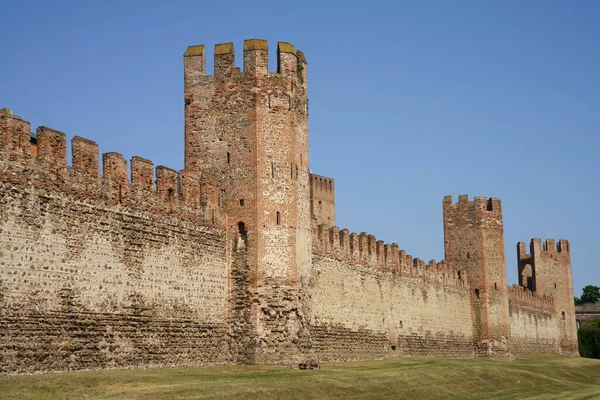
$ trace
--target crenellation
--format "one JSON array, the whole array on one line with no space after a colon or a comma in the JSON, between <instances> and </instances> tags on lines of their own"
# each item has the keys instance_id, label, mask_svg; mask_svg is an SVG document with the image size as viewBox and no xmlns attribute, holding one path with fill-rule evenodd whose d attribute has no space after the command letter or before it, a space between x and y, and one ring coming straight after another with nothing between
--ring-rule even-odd
<instances>
[{"instance_id":1,"label":"crenellation","mask_svg":"<svg viewBox=\"0 0 600 400\"><path fill-rule=\"evenodd\" d=\"M569 244L568 240L564 239L560 239L557 243L557 251L558 253L565 252L567 253L570 252Z\"/></svg>"},{"instance_id":2,"label":"crenellation","mask_svg":"<svg viewBox=\"0 0 600 400\"><path fill-rule=\"evenodd\" d=\"M340 250L341 254L346 255L347 255L351 254L350 243L350 234L349 230L345 229L339 230L340 234ZM349 260L352 257L348 257Z\"/></svg>"},{"instance_id":3,"label":"crenellation","mask_svg":"<svg viewBox=\"0 0 600 400\"><path fill-rule=\"evenodd\" d=\"M528 289L518 285L513 285L508 288L509 301L514 304L518 304L524 306L548 312L552 312L555 310L555 306L553 297L545 295L540 295Z\"/></svg>"},{"instance_id":4,"label":"crenellation","mask_svg":"<svg viewBox=\"0 0 600 400\"><path fill-rule=\"evenodd\" d=\"M359 237L360 236L353 232L349 234L350 252L350 260L356 262L360 262L361 260L360 247Z\"/></svg>"},{"instance_id":5,"label":"crenellation","mask_svg":"<svg viewBox=\"0 0 600 400\"><path fill-rule=\"evenodd\" d=\"M154 166L153 162L147 159L137 156L133 156L130 161L131 169L131 183L133 186L137 186L145 190L155 192Z\"/></svg>"},{"instance_id":6,"label":"crenellation","mask_svg":"<svg viewBox=\"0 0 600 400\"><path fill-rule=\"evenodd\" d=\"M37 160L48 168L51 176L55 176L56 173L63 173L67 166L66 135L62 132L43 126L39 126L36 131L37 139L38 156Z\"/></svg>"},{"instance_id":7,"label":"crenellation","mask_svg":"<svg viewBox=\"0 0 600 400\"><path fill-rule=\"evenodd\" d=\"M297 75L301 85L305 90L307 87L307 62L305 56L301 51L297 50L296 54L298 62L297 67Z\"/></svg>"},{"instance_id":8,"label":"crenellation","mask_svg":"<svg viewBox=\"0 0 600 400\"><path fill-rule=\"evenodd\" d=\"M166 201L171 201L175 200L179 198L179 193L178 189L177 178L178 175L176 170L160 165L156 167L156 190L160 198Z\"/></svg>"},{"instance_id":9,"label":"crenellation","mask_svg":"<svg viewBox=\"0 0 600 400\"><path fill-rule=\"evenodd\" d=\"M244 73L247 73L252 76L266 76L268 73L268 45L266 40L258 39L244 40Z\"/></svg>"},{"instance_id":10,"label":"crenellation","mask_svg":"<svg viewBox=\"0 0 600 400\"><path fill-rule=\"evenodd\" d=\"M200 178L197 172L193 171L180 170L178 173L177 180L180 185L180 191L181 197L185 205L189 207L198 207L200 204L200 197L201 191Z\"/></svg>"},{"instance_id":11,"label":"crenellation","mask_svg":"<svg viewBox=\"0 0 600 400\"><path fill-rule=\"evenodd\" d=\"M30 139L31 134L30 123L13 114L11 110L4 108L0 114L0 150L4 153L8 153L14 160L18 159L22 161L27 161L31 162Z\"/></svg>"},{"instance_id":12,"label":"crenellation","mask_svg":"<svg viewBox=\"0 0 600 400\"><path fill-rule=\"evenodd\" d=\"M184 69L186 72L184 75L184 86L192 86L198 83L199 80L206 75L206 66L205 49L204 45L197 45L195 46L189 46L184 54Z\"/></svg>"},{"instance_id":13,"label":"crenellation","mask_svg":"<svg viewBox=\"0 0 600 400\"><path fill-rule=\"evenodd\" d=\"M110 152L106 153L103 153L102 157L103 171L103 177L108 178L113 182L119 185L124 186L129 184L128 177L127 163L122 154L114 152Z\"/></svg>"},{"instance_id":14,"label":"crenellation","mask_svg":"<svg viewBox=\"0 0 600 400\"><path fill-rule=\"evenodd\" d=\"M82 172L86 176L96 180L99 176L99 154L98 145L93 141L77 136L76 136L71 140L72 166L74 170Z\"/></svg>"},{"instance_id":15,"label":"crenellation","mask_svg":"<svg viewBox=\"0 0 600 400\"><path fill-rule=\"evenodd\" d=\"M235 64L234 66L235 61L234 48L233 43L224 43L215 45L214 52L214 77L217 79L221 79L231 77L234 71Z\"/></svg>"},{"instance_id":16,"label":"crenellation","mask_svg":"<svg viewBox=\"0 0 600 400\"><path fill-rule=\"evenodd\" d=\"M342 248L341 242L340 229L336 226L334 226L330 228L330 232L331 246L332 253L336 255L339 254Z\"/></svg>"},{"instance_id":17,"label":"crenellation","mask_svg":"<svg viewBox=\"0 0 600 400\"><path fill-rule=\"evenodd\" d=\"M387 270L387 254L386 254L384 241L380 240L379 240L375 242L376 262L378 269L383 270Z\"/></svg>"},{"instance_id":18,"label":"crenellation","mask_svg":"<svg viewBox=\"0 0 600 400\"><path fill-rule=\"evenodd\" d=\"M387 257L389 267L392 272L396 274L401 274L400 261L399 247L397 243L396 244L395 242L390 245L386 245L386 248L389 248L390 254L388 258Z\"/></svg>"},{"instance_id":19,"label":"crenellation","mask_svg":"<svg viewBox=\"0 0 600 400\"><path fill-rule=\"evenodd\" d=\"M294 46L288 43L284 42L278 42L277 51L277 72L284 75L296 75L297 71L297 64L298 64L296 52Z\"/></svg>"}]
</instances>

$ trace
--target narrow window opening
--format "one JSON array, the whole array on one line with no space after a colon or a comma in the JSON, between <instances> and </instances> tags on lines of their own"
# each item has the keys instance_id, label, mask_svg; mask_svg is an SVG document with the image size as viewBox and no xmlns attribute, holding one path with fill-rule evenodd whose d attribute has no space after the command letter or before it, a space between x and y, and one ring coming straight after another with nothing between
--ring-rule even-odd
<instances>
[{"instance_id":1,"label":"narrow window opening","mask_svg":"<svg viewBox=\"0 0 600 400\"><path fill-rule=\"evenodd\" d=\"M238 250L245 249L247 245L247 230L246 230L244 222L239 222L238 225L238 235L237 248Z\"/></svg>"},{"instance_id":2,"label":"narrow window opening","mask_svg":"<svg viewBox=\"0 0 600 400\"><path fill-rule=\"evenodd\" d=\"M563 320L566 319L565 313L563 310L562 314L562 318Z\"/></svg>"},{"instance_id":3,"label":"narrow window opening","mask_svg":"<svg viewBox=\"0 0 600 400\"><path fill-rule=\"evenodd\" d=\"M494 285L494 289L497 290L497 284L495 281Z\"/></svg>"},{"instance_id":4,"label":"narrow window opening","mask_svg":"<svg viewBox=\"0 0 600 400\"><path fill-rule=\"evenodd\" d=\"M271 107L271 95L268 95L268 106L270 110Z\"/></svg>"},{"instance_id":5,"label":"narrow window opening","mask_svg":"<svg viewBox=\"0 0 600 400\"><path fill-rule=\"evenodd\" d=\"M231 153L227 152L227 164L230 164L230 160L231 162L230 158L230 154Z\"/></svg>"},{"instance_id":6,"label":"narrow window opening","mask_svg":"<svg viewBox=\"0 0 600 400\"><path fill-rule=\"evenodd\" d=\"M487 205L487 211L493 211L493 205L491 197L489 200L488 198Z\"/></svg>"},{"instance_id":7,"label":"narrow window opening","mask_svg":"<svg viewBox=\"0 0 600 400\"><path fill-rule=\"evenodd\" d=\"M470 254L471 253L467 252L467 259L470 259Z\"/></svg>"},{"instance_id":8,"label":"narrow window opening","mask_svg":"<svg viewBox=\"0 0 600 400\"><path fill-rule=\"evenodd\" d=\"M271 162L271 175L274 179L275 175L274 164L275 163Z\"/></svg>"},{"instance_id":9,"label":"narrow window opening","mask_svg":"<svg viewBox=\"0 0 600 400\"><path fill-rule=\"evenodd\" d=\"M554 284L554 288L556 289L557 288L557 284L555 282Z\"/></svg>"},{"instance_id":10,"label":"narrow window opening","mask_svg":"<svg viewBox=\"0 0 600 400\"><path fill-rule=\"evenodd\" d=\"M480 296L479 290L477 287L475 290L475 294L479 300Z\"/></svg>"},{"instance_id":11,"label":"narrow window opening","mask_svg":"<svg viewBox=\"0 0 600 400\"><path fill-rule=\"evenodd\" d=\"M174 190L173 188L169 188L168 191L168 197L171 198L172 198L174 194Z\"/></svg>"},{"instance_id":12,"label":"narrow window opening","mask_svg":"<svg viewBox=\"0 0 600 400\"><path fill-rule=\"evenodd\" d=\"M276 213L276 224L279 225L280 225L281 221L280 213L278 210Z\"/></svg>"},{"instance_id":13,"label":"narrow window opening","mask_svg":"<svg viewBox=\"0 0 600 400\"><path fill-rule=\"evenodd\" d=\"M245 201L244 199L240 199L239 202L240 206L244 206L245 205Z\"/></svg>"}]
</instances>

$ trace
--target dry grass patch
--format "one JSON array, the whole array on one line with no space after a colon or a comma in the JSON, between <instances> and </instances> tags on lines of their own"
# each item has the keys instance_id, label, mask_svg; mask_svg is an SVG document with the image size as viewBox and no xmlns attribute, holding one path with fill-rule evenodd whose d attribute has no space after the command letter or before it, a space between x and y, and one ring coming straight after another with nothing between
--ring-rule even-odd
<instances>
[{"instance_id":1,"label":"dry grass patch","mask_svg":"<svg viewBox=\"0 0 600 400\"><path fill-rule=\"evenodd\" d=\"M455 398L460 399L524 398L537 399L585 399L600 398L600 360L554 356L522 357L512 362L482 359L428 359L402 358L377 361L324 364L320 370L303 371L267 366L228 366L197 368L175 368L140 370L122 370L48 374L24 376L0 377L0 398L5 399L264 399L398 399L406 398L435 399Z\"/></svg>"}]
</instances>

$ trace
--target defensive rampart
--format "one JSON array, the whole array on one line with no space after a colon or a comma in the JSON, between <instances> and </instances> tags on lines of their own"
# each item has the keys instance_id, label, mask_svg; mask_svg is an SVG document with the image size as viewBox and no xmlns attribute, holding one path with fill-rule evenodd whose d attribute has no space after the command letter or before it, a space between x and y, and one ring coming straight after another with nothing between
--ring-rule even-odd
<instances>
[{"instance_id":1,"label":"defensive rampart","mask_svg":"<svg viewBox=\"0 0 600 400\"><path fill-rule=\"evenodd\" d=\"M508 288L509 302L510 328L511 335L510 339L511 353L518 354L559 353L560 334L555 307L554 299L548 296L538 295L521 286L514 285Z\"/></svg>"},{"instance_id":2,"label":"defensive rampart","mask_svg":"<svg viewBox=\"0 0 600 400\"><path fill-rule=\"evenodd\" d=\"M321 360L350 360L408 355L471 356L473 352L470 298L466 277L444 262L438 263L432 261L426 265L422 260L414 259L403 250L398 251L398 244L388 245L365 233L358 235L336 227L330 228L320 226L313 229L313 269L310 287L312 316L311 331L312 349Z\"/></svg>"},{"instance_id":3,"label":"defensive rampart","mask_svg":"<svg viewBox=\"0 0 600 400\"><path fill-rule=\"evenodd\" d=\"M179 173L164 167L157 167L155 189L152 162L136 157L132 161L132 183L128 181L126 164L121 155L112 152L103 156L103 176L99 175L97 145L93 142L76 136L72 142L72 166L66 165L66 141L63 133L44 127L38 128L38 159L32 156L29 145L29 123L5 112L0 117L0 262L0 373L164 365L196 365L228 361L228 268L226 232L222 228L215 198L218 194L207 180L184 171Z\"/></svg>"}]
</instances>

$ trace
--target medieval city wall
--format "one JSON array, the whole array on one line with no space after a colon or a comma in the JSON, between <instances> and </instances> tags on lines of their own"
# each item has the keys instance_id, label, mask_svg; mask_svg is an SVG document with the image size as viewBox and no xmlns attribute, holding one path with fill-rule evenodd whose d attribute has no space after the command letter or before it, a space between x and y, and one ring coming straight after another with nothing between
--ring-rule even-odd
<instances>
[{"instance_id":1,"label":"medieval city wall","mask_svg":"<svg viewBox=\"0 0 600 400\"><path fill-rule=\"evenodd\" d=\"M214 206L214 188L200 177L160 167L156 170L157 185L154 189L154 168L150 161L139 158L132 160L132 184L128 179L126 162L116 153L104 154L103 176L99 176L97 146L93 142L80 138L72 140L73 166L66 166L66 142L64 134L47 128L38 128L38 159L33 158L24 137L29 134L28 123L9 115L2 117L2 151L0 155L0 320L0 373L8 373L144 366L197 365L229 361L228 346L228 253L226 235Z\"/></svg>"},{"instance_id":2,"label":"medieval city wall","mask_svg":"<svg viewBox=\"0 0 600 400\"><path fill-rule=\"evenodd\" d=\"M513 285L509 290L510 339L510 349L513 354L540 354L560 353L560 336L559 323L553 297L539 296L520 286Z\"/></svg>"},{"instance_id":3,"label":"medieval city wall","mask_svg":"<svg viewBox=\"0 0 600 400\"><path fill-rule=\"evenodd\" d=\"M310 292L311 302L311 351L321 360L352 360L400 356L471 356L473 352L473 341L470 298L466 278L443 262L438 264L432 261L427 265L421 260L415 259L399 250L396 244L388 245L364 233L359 235L343 230L321 226L313 231L313 267Z\"/></svg>"}]
</instances>

